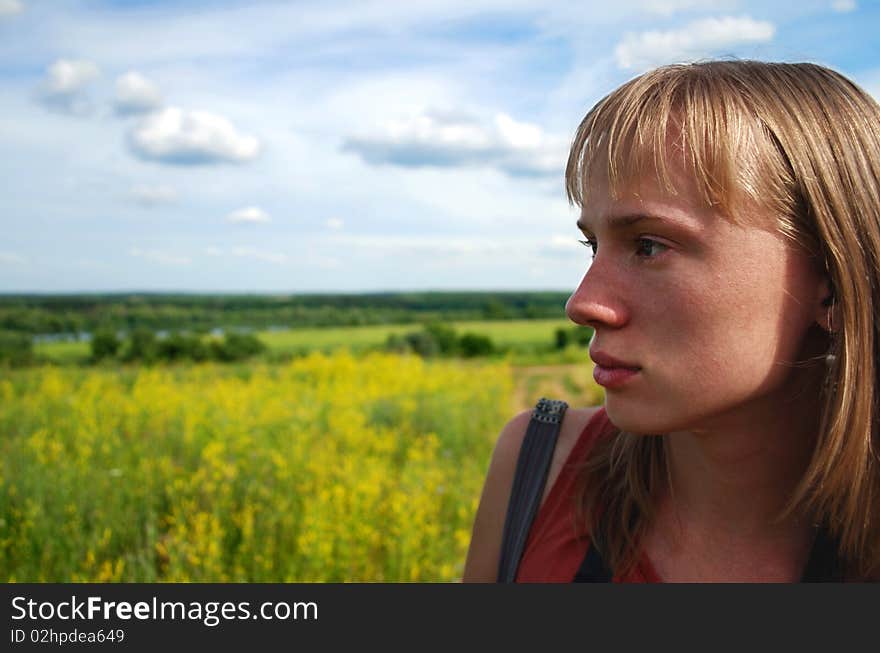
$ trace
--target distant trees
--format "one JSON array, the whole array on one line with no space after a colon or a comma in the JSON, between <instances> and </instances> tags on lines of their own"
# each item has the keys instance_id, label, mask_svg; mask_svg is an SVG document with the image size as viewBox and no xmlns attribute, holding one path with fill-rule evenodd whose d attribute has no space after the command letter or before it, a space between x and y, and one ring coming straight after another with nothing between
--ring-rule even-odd
<instances>
[{"instance_id":1,"label":"distant trees","mask_svg":"<svg viewBox=\"0 0 880 653\"><path fill-rule=\"evenodd\" d=\"M405 334L392 334L388 336L385 347L387 351L402 353L411 352L423 357L444 356L454 356L458 355L466 358L491 355L497 351L491 339L485 335L470 333L465 333L459 336L451 326L440 323L431 323L423 326L421 330L409 332Z\"/></svg>"},{"instance_id":2,"label":"distant trees","mask_svg":"<svg viewBox=\"0 0 880 653\"><path fill-rule=\"evenodd\" d=\"M457 353L460 342L457 334L454 328L446 324L438 322L433 322L423 326L423 333L435 342L439 352L445 355L453 355Z\"/></svg>"},{"instance_id":3,"label":"distant trees","mask_svg":"<svg viewBox=\"0 0 880 653\"><path fill-rule=\"evenodd\" d=\"M34 344L35 336L51 336L46 340L82 340L90 336L90 363L106 361L150 362L184 360L240 360L263 352L263 346L255 337L231 332L282 328L371 325L413 324L413 331L387 339L386 350L414 352L422 356L481 356L500 351L489 337L457 333L447 324L459 321L560 318L568 292L404 292L400 293L278 295L98 294L62 295L0 295L0 365L27 365L45 360ZM221 341L206 336L217 327L228 333ZM171 332L160 338L157 333Z\"/></svg>"},{"instance_id":4,"label":"distant trees","mask_svg":"<svg viewBox=\"0 0 880 653\"><path fill-rule=\"evenodd\" d=\"M34 358L33 345L32 338L28 335L4 330L0 332L0 366L5 365L15 366L26 365L32 362Z\"/></svg>"},{"instance_id":5,"label":"distant trees","mask_svg":"<svg viewBox=\"0 0 880 653\"><path fill-rule=\"evenodd\" d=\"M469 333L464 333L460 338L458 344L462 355L466 358L491 355L495 350L492 340L487 336L479 334Z\"/></svg>"},{"instance_id":6,"label":"distant trees","mask_svg":"<svg viewBox=\"0 0 880 653\"><path fill-rule=\"evenodd\" d=\"M123 348L121 357L124 362L133 362L154 363L158 358L158 353L159 349L156 334L151 330L142 327L133 330Z\"/></svg>"},{"instance_id":7,"label":"distant trees","mask_svg":"<svg viewBox=\"0 0 880 653\"><path fill-rule=\"evenodd\" d=\"M129 332L139 327L154 331L164 330L194 333L206 333L217 327L261 329L277 326L288 327L341 326L482 320L562 318L568 292L409 292L397 293L299 295L185 295L165 294L73 295L0 295L0 330L13 331L34 335L94 333L103 328Z\"/></svg>"},{"instance_id":8,"label":"distant trees","mask_svg":"<svg viewBox=\"0 0 880 653\"><path fill-rule=\"evenodd\" d=\"M438 344L434 338L429 332L424 330L407 333L403 336L398 336L402 342L402 346L398 344L393 345L392 349L399 352L404 351L411 351L422 357L432 357L438 355L441 351Z\"/></svg>"},{"instance_id":9,"label":"distant trees","mask_svg":"<svg viewBox=\"0 0 880 653\"><path fill-rule=\"evenodd\" d=\"M172 361L181 360L190 360L198 362L204 361L214 357L219 359L219 356L212 356L211 348L203 340L200 336L180 333L173 333L158 341L158 359ZM212 347L215 342L211 342Z\"/></svg>"},{"instance_id":10,"label":"distant trees","mask_svg":"<svg viewBox=\"0 0 880 653\"><path fill-rule=\"evenodd\" d=\"M119 350L121 344L117 337L115 330L106 328L102 328L94 333L90 344L91 352L91 360L95 362L103 360L107 358L115 358Z\"/></svg>"},{"instance_id":11,"label":"distant trees","mask_svg":"<svg viewBox=\"0 0 880 653\"><path fill-rule=\"evenodd\" d=\"M203 337L195 334L173 333L160 338L150 329L139 328L132 331L127 338L120 340L114 331L106 329L96 332L91 341L91 361L96 362L109 359L117 359L123 362L148 364L163 361L189 361L200 362L210 360L229 362L243 360L264 352L266 348L265 344L252 334L229 332L221 339L212 339L206 343Z\"/></svg>"},{"instance_id":12,"label":"distant trees","mask_svg":"<svg viewBox=\"0 0 880 653\"><path fill-rule=\"evenodd\" d=\"M426 358L437 356L460 356L466 358L490 356L501 351L488 335L466 332L459 335L452 326L442 323L435 322L424 325L419 331L388 335L385 345L386 351L401 353L411 352ZM578 326L565 328L561 327L554 330L552 342L542 346L546 350L563 350L570 346L587 347L593 334L593 328Z\"/></svg>"},{"instance_id":13,"label":"distant trees","mask_svg":"<svg viewBox=\"0 0 880 653\"><path fill-rule=\"evenodd\" d=\"M219 361L229 362L242 360L261 353L266 349L265 344L252 334L244 334L231 332L226 334L223 339L219 341L215 340L211 342L211 349L212 357Z\"/></svg>"},{"instance_id":14,"label":"distant trees","mask_svg":"<svg viewBox=\"0 0 880 653\"><path fill-rule=\"evenodd\" d=\"M588 346L593 334L593 329L589 327L574 326L569 328L557 328L554 333L554 345L555 349L560 350L564 349L571 344L584 347Z\"/></svg>"}]
</instances>

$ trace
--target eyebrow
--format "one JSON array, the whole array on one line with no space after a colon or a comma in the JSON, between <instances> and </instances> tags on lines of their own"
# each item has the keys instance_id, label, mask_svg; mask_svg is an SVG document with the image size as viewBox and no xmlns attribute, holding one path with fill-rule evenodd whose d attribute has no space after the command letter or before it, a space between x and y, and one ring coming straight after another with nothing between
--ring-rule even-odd
<instances>
[{"instance_id":1,"label":"eyebrow","mask_svg":"<svg viewBox=\"0 0 880 653\"><path fill-rule=\"evenodd\" d=\"M621 230L643 221L663 223L672 227L687 228L693 229L694 227L688 221L673 219L642 213L635 213L633 214L625 214L616 216L612 216L607 219L610 228L616 231ZM592 231L580 217L576 223L577 227L582 231Z\"/></svg>"}]
</instances>

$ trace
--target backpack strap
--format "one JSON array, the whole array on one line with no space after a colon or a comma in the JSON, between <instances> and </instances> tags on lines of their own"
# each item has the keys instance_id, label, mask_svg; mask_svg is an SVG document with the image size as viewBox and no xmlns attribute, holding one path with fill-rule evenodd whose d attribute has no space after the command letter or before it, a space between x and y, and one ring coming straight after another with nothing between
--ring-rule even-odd
<instances>
[{"instance_id":1,"label":"backpack strap","mask_svg":"<svg viewBox=\"0 0 880 653\"><path fill-rule=\"evenodd\" d=\"M505 521L497 582L508 583L514 582L530 529L540 503L564 414L568 406L567 402L541 398L533 411L519 454Z\"/></svg>"}]
</instances>

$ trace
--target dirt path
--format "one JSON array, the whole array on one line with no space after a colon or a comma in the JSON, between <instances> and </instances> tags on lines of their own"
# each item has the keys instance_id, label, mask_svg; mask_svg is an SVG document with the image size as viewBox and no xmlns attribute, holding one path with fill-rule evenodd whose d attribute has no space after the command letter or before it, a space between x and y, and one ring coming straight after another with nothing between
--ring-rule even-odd
<instances>
[{"instance_id":1,"label":"dirt path","mask_svg":"<svg viewBox=\"0 0 880 653\"><path fill-rule=\"evenodd\" d=\"M592 380L592 365L578 363L576 364L531 366L513 368L514 386L512 411L517 412L532 408L539 398L544 397L566 400L570 406L579 407L601 403L603 396L601 390Z\"/></svg>"}]
</instances>

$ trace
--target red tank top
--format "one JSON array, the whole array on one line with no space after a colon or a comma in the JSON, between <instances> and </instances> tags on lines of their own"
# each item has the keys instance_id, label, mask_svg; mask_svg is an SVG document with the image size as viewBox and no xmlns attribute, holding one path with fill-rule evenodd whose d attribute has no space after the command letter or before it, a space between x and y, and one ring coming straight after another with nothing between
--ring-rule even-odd
<instances>
[{"instance_id":1,"label":"red tank top","mask_svg":"<svg viewBox=\"0 0 880 653\"><path fill-rule=\"evenodd\" d=\"M516 582L571 582L578 570L587 551L590 540L586 532L575 529L575 498L574 494L577 471L586 459L594 443L601 437L609 437L617 431L606 415L605 408L600 408L587 424L577 440L543 504L540 508L528 536L523 556L517 574ZM642 555L637 565L624 577L614 576L613 582L661 582L647 557Z\"/></svg>"}]
</instances>

